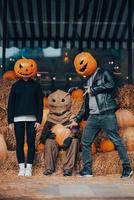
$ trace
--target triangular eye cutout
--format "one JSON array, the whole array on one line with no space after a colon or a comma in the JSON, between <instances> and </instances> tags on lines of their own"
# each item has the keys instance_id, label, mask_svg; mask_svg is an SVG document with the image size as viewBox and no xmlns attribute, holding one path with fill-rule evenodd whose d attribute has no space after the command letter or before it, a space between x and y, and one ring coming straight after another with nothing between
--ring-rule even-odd
<instances>
[{"instance_id":1,"label":"triangular eye cutout","mask_svg":"<svg viewBox=\"0 0 134 200\"><path fill-rule=\"evenodd\" d=\"M80 63L80 65L83 64L84 60L83 59Z\"/></svg>"},{"instance_id":2,"label":"triangular eye cutout","mask_svg":"<svg viewBox=\"0 0 134 200\"><path fill-rule=\"evenodd\" d=\"M19 64L20 70L23 66L20 64L20 66Z\"/></svg>"}]
</instances>

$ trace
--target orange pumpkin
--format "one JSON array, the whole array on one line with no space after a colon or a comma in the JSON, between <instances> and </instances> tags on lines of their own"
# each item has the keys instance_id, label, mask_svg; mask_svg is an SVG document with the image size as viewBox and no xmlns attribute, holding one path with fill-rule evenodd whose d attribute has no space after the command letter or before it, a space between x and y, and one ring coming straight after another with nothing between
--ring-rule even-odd
<instances>
[{"instance_id":1,"label":"orange pumpkin","mask_svg":"<svg viewBox=\"0 0 134 200\"><path fill-rule=\"evenodd\" d=\"M131 126L134 126L134 116L132 112L128 110L124 109L120 109L116 112L116 116L119 127L123 128Z\"/></svg>"},{"instance_id":2,"label":"orange pumpkin","mask_svg":"<svg viewBox=\"0 0 134 200\"><path fill-rule=\"evenodd\" d=\"M85 128L87 121L85 120L81 120L79 124L80 128L83 129Z\"/></svg>"},{"instance_id":3,"label":"orange pumpkin","mask_svg":"<svg viewBox=\"0 0 134 200\"><path fill-rule=\"evenodd\" d=\"M96 154L97 150L96 145L95 143L92 143L91 149L92 155Z\"/></svg>"},{"instance_id":4,"label":"orange pumpkin","mask_svg":"<svg viewBox=\"0 0 134 200\"><path fill-rule=\"evenodd\" d=\"M14 67L14 70L17 76L17 77L24 78L34 77L36 75L37 71L37 66L36 62L32 59L29 59L24 58L17 60Z\"/></svg>"},{"instance_id":5,"label":"orange pumpkin","mask_svg":"<svg viewBox=\"0 0 134 200\"><path fill-rule=\"evenodd\" d=\"M41 127L45 127L44 126L47 120L48 112L49 114L49 110L50 109L47 108L43 109L43 115L41 125Z\"/></svg>"},{"instance_id":6,"label":"orange pumpkin","mask_svg":"<svg viewBox=\"0 0 134 200\"><path fill-rule=\"evenodd\" d=\"M39 152L44 152L45 146L44 144L40 143L39 145L38 143L37 150Z\"/></svg>"},{"instance_id":7,"label":"orange pumpkin","mask_svg":"<svg viewBox=\"0 0 134 200\"><path fill-rule=\"evenodd\" d=\"M58 124L54 125L51 129L51 131L55 134L56 138L55 139L57 143L59 146L63 146L64 140L69 137L71 132L70 129L69 129L64 126L60 124Z\"/></svg>"},{"instance_id":8,"label":"orange pumpkin","mask_svg":"<svg viewBox=\"0 0 134 200\"><path fill-rule=\"evenodd\" d=\"M45 96L44 95L43 101L43 105L44 109L48 107L47 97Z\"/></svg>"},{"instance_id":9,"label":"orange pumpkin","mask_svg":"<svg viewBox=\"0 0 134 200\"><path fill-rule=\"evenodd\" d=\"M5 79L9 79L12 80L16 79L16 75L14 70L8 70L10 71L6 71L3 75L4 80Z\"/></svg>"},{"instance_id":10,"label":"orange pumpkin","mask_svg":"<svg viewBox=\"0 0 134 200\"><path fill-rule=\"evenodd\" d=\"M82 76L89 76L95 72L97 67L97 63L93 56L89 53L87 52L83 52L79 54L75 57L74 62L74 64L76 72Z\"/></svg>"},{"instance_id":11,"label":"orange pumpkin","mask_svg":"<svg viewBox=\"0 0 134 200\"><path fill-rule=\"evenodd\" d=\"M5 159L6 161L7 155L7 146L4 139L3 135L0 134L0 164L4 163Z\"/></svg>"},{"instance_id":12,"label":"orange pumpkin","mask_svg":"<svg viewBox=\"0 0 134 200\"><path fill-rule=\"evenodd\" d=\"M24 152L25 158L27 158L28 152L28 145L25 141L24 146Z\"/></svg>"},{"instance_id":13,"label":"orange pumpkin","mask_svg":"<svg viewBox=\"0 0 134 200\"><path fill-rule=\"evenodd\" d=\"M128 151L134 151L134 127L126 127L128 128L121 129L120 132L121 138L122 136L123 141L125 144Z\"/></svg>"},{"instance_id":14,"label":"orange pumpkin","mask_svg":"<svg viewBox=\"0 0 134 200\"><path fill-rule=\"evenodd\" d=\"M76 99L83 98L83 90L81 89L75 89L77 90L73 90L71 95L73 99Z\"/></svg>"},{"instance_id":15,"label":"orange pumpkin","mask_svg":"<svg viewBox=\"0 0 134 200\"><path fill-rule=\"evenodd\" d=\"M104 152L110 152L114 150L115 150L115 146L111 140L107 139L108 140L103 140L100 145L100 147L103 153Z\"/></svg>"}]
</instances>

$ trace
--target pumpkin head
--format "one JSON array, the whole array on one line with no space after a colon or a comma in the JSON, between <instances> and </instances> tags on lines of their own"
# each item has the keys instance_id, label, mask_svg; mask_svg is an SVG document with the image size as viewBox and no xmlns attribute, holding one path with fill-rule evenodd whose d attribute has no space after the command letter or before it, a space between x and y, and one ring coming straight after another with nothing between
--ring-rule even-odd
<instances>
[{"instance_id":1,"label":"pumpkin head","mask_svg":"<svg viewBox=\"0 0 134 200\"><path fill-rule=\"evenodd\" d=\"M87 52L83 52L79 54L75 57L74 61L74 65L77 73L81 75L82 76L89 76L94 73L97 67L97 63L93 56L89 53Z\"/></svg>"},{"instance_id":2,"label":"pumpkin head","mask_svg":"<svg viewBox=\"0 0 134 200\"><path fill-rule=\"evenodd\" d=\"M16 79L16 75L14 71L15 70L9 70L7 71L3 74L3 78L6 79L12 80Z\"/></svg>"},{"instance_id":3,"label":"pumpkin head","mask_svg":"<svg viewBox=\"0 0 134 200\"><path fill-rule=\"evenodd\" d=\"M72 103L70 94L65 92L61 90L58 90L52 93L48 96L48 109L49 107L48 121L50 121L54 123L55 124L61 123L62 124L69 120L69 119L71 115L71 103Z\"/></svg>"},{"instance_id":4,"label":"pumpkin head","mask_svg":"<svg viewBox=\"0 0 134 200\"><path fill-rule=\"evenodd\" d=\"M37 71L37 65L35 61L31 59L22 58L22 59L17 60L16 64L15 62L14 70L16 74L19 78L27 78L34 77L36 75Z\"/></svg>"},{"instance_id":5,"label":"pumpkin head","mask_svg":"<svg viewBox=\"0 0 134 200\"><path fill-rule=\"evenodd\" d=\"M71 132L70 129L69 129L64 126L60 124L57 124L53 126L51 130L55 135L57 137L55 139L57 143L59 146L63 146L64 142L64 140L68 138L69 137Z\"/></svg>"}]
</instances>

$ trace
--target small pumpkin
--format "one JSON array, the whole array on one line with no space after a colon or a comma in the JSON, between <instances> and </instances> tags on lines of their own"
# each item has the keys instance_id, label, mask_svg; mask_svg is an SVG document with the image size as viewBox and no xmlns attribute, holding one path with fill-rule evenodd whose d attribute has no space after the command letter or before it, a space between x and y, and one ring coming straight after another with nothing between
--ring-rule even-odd
<instances>
[{"instance_id":1,"label":"small pumpkin","mask_svg":"<svg viewBox=\"0 0 134 200\"><path fill-rule=\"evenodd\" d=\"M3 78L6 79L13 80L17 78L14 70L10 70L6 71L3 75Z\"/></svg>"},{"instance_id":2,"label":"small pumpkin","mask_svg":"<svg viewBox=\"0 0 134 200\"><path fill-rule=\"evenodd\" d=\"M45 95L43 98L43 105L44 109L48 107L47 97Z\"/></svg>"},{"instance_id":3,"label":"small pumpkin","mask_svg":"<svg viewBox=\"0 0 134 200\"><path fill-rule=\"evenodd\" d=\"M6 161L7 155L7 146L5 141L3 135L0 134L0 164L4 163L5 159Z\"/></svg>"},{"instance_id":4,"label":"small pumpkin","mask_svg":"<svg viewBox=\"0 0 134 200\"><path fill-rule=\"evenodd\" d=\"M73 90L71 95L73 99L76 99L83 98L83 90L81 89L75 89L77 90Z\"/></svg>"},{"instance_id":5,"label":"small pumpkin","mask_svg":"<svg viewBox=\"0 0 134 200\"><path fill-rule=\"evenodd\" d=\"M77 54L74 60L74 64L76 72L82 76L89 76L95 72L97 67L97 63L93 56L88 52L81 52L83 53L79 53L78 56Z\"/></svg>"},{"instance_id":6,"label":"small pumpkin","mask_svg":"<svg viewBox=\"0 0 134 200\"><path fill-rule=\"evenodd\" d=\"M25 158L27 158L28 152L28 145L25 141L24 146L24 152Z\"/></svg>"},{"instance_id":7,"label":"small pumpkin","mask_svg":"<svg viewBox=\"0 0 134 200\"><path fill-rule=\"evenodd\" d=\"M23 57L23 58L20 59L16 61L14 68L14 70L16 74L17 77L22 78L27 78L34 77L36 75L37 71L37 66L36 62L32 59L28 59Z\"/></svg>"},{"instance_id":8,"label":"small pumpkin","mask_svg":"<svg viewBox=\"0 0 134 200\"><path fill-rule=\"evenodd\" d=\"M80 128L83 129L87 126L86 125L87 121L82 119L79 124Z\"/></svg>"},{"instance_id":9,"label":"small pumpkin","mask_svg":"<svg viewBox=\"0 0 134 200\"><path fill-rule=\"evenodd\" d=\"M41 125L41 127L45 127L44 126L47 120L48 112L49 114L49 110L50 109L47 108L43 109L43 115Z\"/></svg>"},{"instance_id":10,"label":"small pumpkin","mask_svg":"<svg viewBox=\"0 0 134 200\"><path fill-rule=\"evenodd\" d=\"M69 137L71 132L70 129L69 129L64 126L60 124L58 124L54 125L51 129L51 131L55 134L56 138L55 139L58 145L62 147L64 143L64 140Z\"/></svg>"},{"instance_id":11,"label":"small pumpkin","mask_svg":"<svg viewBox=\"0 0 134 200\"><path fill-rule=\"evenodd\" d=\"M45 145L41 143L39 144L38 144L37 148L37 152L44 152L45 146Z\"/></svg>"},{"instance_id":12,"label":"small pumpkin","mask_svg":"<svg viewBox=\"0 0 134 200\"><path fill-rule=\"evenodd\" d=\"M107 139L105 140L103 140L100 145L101 151L104 152L110 152L115 150L115 146L111 140Z\"/></svg>"},{"instance_id":13,"label":"small pumpkin","mask_svg":"<svg viewBox=\"0 0 134 200\"><path fill-rule=\"evenodd\" d=\"M116 114L117 122L120 128L121 127L122 128L134 126L134 116L132 112L126 109L120 109L116 111Z\"/></svg>"}]
</instances>

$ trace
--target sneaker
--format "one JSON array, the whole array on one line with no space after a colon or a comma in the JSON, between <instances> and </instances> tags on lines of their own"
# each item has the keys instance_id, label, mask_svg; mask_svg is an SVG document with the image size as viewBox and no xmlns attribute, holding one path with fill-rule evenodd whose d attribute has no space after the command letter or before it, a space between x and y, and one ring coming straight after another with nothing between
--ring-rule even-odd
<instances>
[{"instance_id":1,"label":"sneaker","mask_svg":"<svg viewBox=\"0 0 134 200\"><path fill-rule=\"evenodd\" d=\"M63 172L63 176L72 176L72 172L68 170L64 170Z\"/></svg>"},{"instance_id":2,"label":"sneaker","mask_svg":"<svg viewBox=\"0 0 134 200\"><path fill-rule=\"evenodd\" d=\"M25 167L24 163L19 163L19 171L18 176L25 176Z\"/></svg>"},{"instance_id":3,"label":"sneaker","mask_svg":"<svg viewBox=\"0 0 134 200\"><path fill-rule=\"evenodd\" d=\"M131 167L123 167L123 169L122 174L120 178L131 178L131 177L133 174L133 169L132 171Z\"/></svg>"},{"instance_id":4,"label":"sneaker","mask_svg":"<svg viewBox=\"0 0 134 200\"><path fill-rule=\"evenodd\" d=\"M46 176L48 176L52 174L54 172L52 170L48 169L46 170L42 173Z\"/></svg>"},{"instance_id":5,"label":"sneaker","mask_svg":"<svg viewBox=\"0 0 134 200\"><path fill-rule=\"evenodd\" d=\"M92 170L86 167L84 167L79 173L80 176L83 177L92 177L93 175L92 174Z\"/></svg>"},{"instance_id":6,"label":"sneaker","mask_svg":"<svg viewBox=\"0 0 134 200\"><path fill-rule=\"evenodd\" d=\"M25 172L25 176L32 176L32 169L28 168L26 168Z\"/></svg>"},{"instance_id":7,"label":"sneaker","mask_svg":"<svg viewBox=\"0 0 134 200\"><path fill-rule=\"evenodd\" d=\"M32 176L32 164L27 163L27 166L25 170L25 176Z\"/></svg>"},{"instance_id":8,"label":"sneaker","mask_svg":"<svg viewBox=\"0 0 134 200\"><path fill-rule=\"evenodd\" d=\"M19 170L18 176L25 176L25 168L22 169L21 167Z\"/></svg>"}]
</instances>

